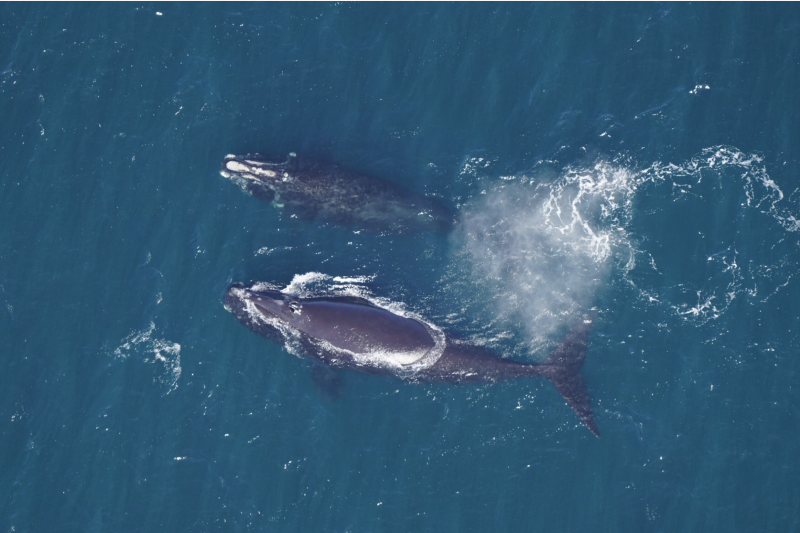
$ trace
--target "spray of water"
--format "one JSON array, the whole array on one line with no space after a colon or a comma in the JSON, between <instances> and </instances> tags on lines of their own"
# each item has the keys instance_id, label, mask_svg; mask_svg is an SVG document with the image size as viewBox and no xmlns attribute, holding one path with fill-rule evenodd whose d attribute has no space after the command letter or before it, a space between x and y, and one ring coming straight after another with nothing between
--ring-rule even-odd
<instances>
[{"instance_id":1,"label":"spray of water","mask_svg":"<svg viewBox=\"0 0 800 533\"><path fill-rule=\"evenodd\" d=\"M511 324L523 330L528 350L538 351L544 346L552 344L552 333L565 324L575 320L592 306L593 297L606 280L617 255L631 257L623 226L624 207L631 201L622 192L635 177L626 169L599 162L591 168L568 169L557 180L538 180L536 175L507 178L483 194L465 209L456 239L459 248L458 259L469 264L470 276L480 286L483 300L493 301L496 320L505 325Z\"/></svg>"},{"instance_id":2,"label":"spray of water","mask_svg":"<svg viewBox=\"0 0 800 533\"><path fill-rule=\"evenodd\" d=\"M484 190L464 206L455 245L453 269L442 282L459 294L462 309L484 321L472 331L475 342L512 345L522 354L543 353L554 344L555 333L594 306L600 292L613 285L624 292L614 294L639 307L660 306L679 321L700 325L721 317L736 298L747 297L755 304L785 288L798 268L793 258L800 224L795 208L768 173L762 157L719 145L702 151L698 156L679 164L658 162L642 168L626 157L565 167L555 173L538 170L518 176L489 177L483 159L465 165L462 173L472 182L484 172Z\"/></svg>"}]
</instances>

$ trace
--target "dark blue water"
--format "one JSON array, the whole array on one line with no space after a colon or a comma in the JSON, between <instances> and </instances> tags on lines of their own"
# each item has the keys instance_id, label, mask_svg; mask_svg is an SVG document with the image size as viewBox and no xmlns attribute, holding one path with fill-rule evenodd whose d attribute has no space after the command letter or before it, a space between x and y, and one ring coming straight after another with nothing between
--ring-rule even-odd
<instances>
[{"instance_id":1,"label":"dark blue water","mask_svg":"<svg viewBox=\"0 0 800 533\"><path fill-rule=\"evenodd\" d=\"M794 4L455 5L375 4L1 4L0 17L0 531L799 531L800 527L799 391L800 141L800 9ZM447 330L521 361L540 362L574 318L592 307L597 316L584 369L602 439L590 435L548 382L535 380L480 387L415 385L357 374L344 375L342 394L334 402L317 389L304 362L241 326L221 305L229 282L257 280L303 288L338 287L400 306ZM437 198L462 214L460 226L451 236L380 234L295 218L243 193L217 172L225 154L255 152L323 158Z\"/></svg>"}]
</instances>

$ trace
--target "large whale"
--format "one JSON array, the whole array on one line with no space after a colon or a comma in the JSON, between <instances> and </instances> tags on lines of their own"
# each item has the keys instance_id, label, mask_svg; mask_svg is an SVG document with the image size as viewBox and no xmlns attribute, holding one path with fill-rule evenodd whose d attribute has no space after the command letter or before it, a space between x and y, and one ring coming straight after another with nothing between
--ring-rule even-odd
<instances>
[{"instance_id":1,"label":"large whale","mask_svg":"<svg viewBox=\"0 0 800 533\"><path fill-rule=\"evenodd\" d=\"M235 283L228 288L224 300L225 307L242 323L256 333L285 346L293 353L307 357L327 367L401 379L414 382L465 384L492 383L525 377L541 377L550 380L587 428L596 436L600 436L591 410L590 399L580 371L584 362L592 318L588 317L572 328L561 343L542 364L530 365L499 358L488 350L459 340L420 320L395 313L361 298L345 296L299 297L281 291L277 287L261 283L248 285Z\"/></svg>"},{"instance_id":2,"label":"large whale","mask_svg":"<svg viewBox=\"0 0 800 533\"><path fill-rule=\"evenodd\" d=\"M275 159L259 154L229 155L224 158L220 172L224 176L255 197L284 209L299 218L323 220L357 227L372 231L386 231L400 233L422 231L448 232L454 224L454 215L439 201L411 191L391 182L350 171L333 164L316 161L300 161L293 152L285 159Z\"/></svg>"}]
</instances>

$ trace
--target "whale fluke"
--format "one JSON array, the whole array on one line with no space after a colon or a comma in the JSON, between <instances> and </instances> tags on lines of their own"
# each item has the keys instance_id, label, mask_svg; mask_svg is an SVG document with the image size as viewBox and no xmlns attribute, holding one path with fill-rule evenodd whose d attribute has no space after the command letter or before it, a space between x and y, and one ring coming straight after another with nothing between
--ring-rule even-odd
<instances>
[{"instance_id":1,"label":"whale fluke","mask_svg":"<svg viewBox=\"0 0 800 533\"><path fill-rule=\"evenodd\" d=\"M591 401L583 378L579 373L584 364L590 329L595 315L591 314L580 323L572 328L561 343L543 363L535 367L541 371L537 374L549 379L583 423L594 435L600 438L600 434L595 422L591 408Z\"/></svg>"}]
</instances>

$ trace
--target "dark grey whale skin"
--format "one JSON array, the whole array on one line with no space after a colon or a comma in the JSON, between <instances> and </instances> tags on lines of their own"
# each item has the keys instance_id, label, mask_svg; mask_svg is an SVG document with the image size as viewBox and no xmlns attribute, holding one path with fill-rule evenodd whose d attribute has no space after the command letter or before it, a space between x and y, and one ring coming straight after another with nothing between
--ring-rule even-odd
<instances>
[{"instance_id":1,"label":"dark grey whale skin","mask_svg":"<svg viewBox=\"0 0 800 533\"><path fill-rule=\"evenodd\" d=\"M461 384L495 383L525 377L542 377L550 380L584 424L595 436L600 437L591 409L591 401L580 371L584 363L592 316L582 321L571 330L546 361L536 365L523 364L500 358L484 348L446 337L444 352L434 364L407 377L400 376L388 368L360 363L346 353L323 348L319 341L323 340L336 347L358 354L381 348L402 351L433 348L435 343L426 327L416 320L398 315L360 298L350 297L330 297L300 298L275 290L252 290L253 285L235 284L229 286L224 299L225 307L242 323L254 332L279 344L284 344L285 338L281 332L247 312L247 302L252 303L257 312L272 319L278 319L299 333L304 355L329 367L417 382Z\"/></svg>"},{"instance_id":2,"label":"dark grey whale skin","mask_svg":"<svg viewBox=\"0 0 800 533\"><path fill-rule=\"evenodd\" d=\"M220 173L257 198L282 208L298 218L323 220L376 232L413 233L424 231L447 233L454 227L455 217L440 201L406 189L392 182L354 172L326 162L300 159L293 153L283 160L268 157L261 154L229 155L224 158Z\"/></svg>"}]
</instances>

